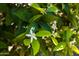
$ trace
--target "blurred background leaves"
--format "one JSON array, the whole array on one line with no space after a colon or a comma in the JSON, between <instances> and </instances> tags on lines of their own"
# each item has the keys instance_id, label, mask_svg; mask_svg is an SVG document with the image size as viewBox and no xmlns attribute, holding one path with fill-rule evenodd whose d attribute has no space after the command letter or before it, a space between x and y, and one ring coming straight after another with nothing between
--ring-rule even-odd
<instances>
[{"instance_id":1,"label":"blurred background leaves","mask_svg":"<svg viewBox=\"0 0 79 59\"><path fill-rule=\"evenodd\" d=\"M76 4L71 3L67 4L68 3L64 4L66 3L59 4L47 3L24 3L26 4L22 3L14 3L10 4L2 3L4 4L0 4L0 53L3 55L7 55L12 56L10 55L15 56L13 55L20 56L31 56L29 55L36 56L68 56L66 55L71 56L77 54L75 55L79 55L79 25L78 27L79 23L79 4L76 3ZM26 34L30 34L30 32L33 39L33 42L31 42L30 36L26 36ZM35 39L36 38L38 39Z\"/></svg>"}]
</instances>

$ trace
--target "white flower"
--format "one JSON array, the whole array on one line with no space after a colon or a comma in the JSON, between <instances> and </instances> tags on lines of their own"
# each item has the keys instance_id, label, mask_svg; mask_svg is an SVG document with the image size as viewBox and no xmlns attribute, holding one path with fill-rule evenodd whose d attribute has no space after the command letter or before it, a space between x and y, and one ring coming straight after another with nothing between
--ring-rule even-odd
<instances>
[{"instance_id":1,"label":"white flower","mask_svg":"<svg viewBox=\"0 0 79 59\"><path fill-rule=\"evenodd\" d=\"M16 48L16 51L22 48L23 47L19 46Z\"/></svg>"},{"instance_id":2,"label":"white flower","mask_svg":"<svg viewBox=\"0 0 79 59\"><path fill-rule=\"evenodd\" d=\"M8 51L11 51L13 47L14 46L8 46Z\"/></svg>"},{"instance_id":3,"label":"white flower","mask_svg":"<svg viewBox=\"0 0 79 59\"><path fill-rule=\"evenodd\" d=\"M30 48L32 46L30 45L27 47Z\"/></svg>"},{"instance_id":4,"label":"white flower","mask_svg":"<svg viewBox=\"0 0 79 59\"><path fill-rule=\"evenodd\" d=\"M74 31L74 28L69 29L72 31Z\"/></svg>"},{"instance_id":5,"label":"white flower","mask_svg":"<svg viewBox=\"0 0 79 59\"><path fill-rule=\"evenodd\" d=\"M74 45L76 42L75 38L74 37L73 41L70 42L70 46Z\"/></svg>"},{"instance_id":6,"label":"white flower","mask_svg":"<svg viewBox=\"0 0 79 59\"><path fill-rule=\"evenodd\" d=\"M59 12L59 16L62 16L63 15L62 11L60 14ZM57 10L57 12L58 12L58 11Z\"/></svg>"},{"instance_id":7,"label":"white flower","mask_svg":"<svg viewBox=\"0 0 79 59\"><path fill-rule=\"evenodd\" d=\"M42 39L45 40L46 40L47 37L43 36L42 35Z\"/></svg>"},{"instance_id":8,"label":"white flower","mask_svg":"<svg viewBox=\"0 0 79 59\"><path fill-rule=\"evenodd\" d=\"M53 30L55 31L57 29L56 24L58 22L54 21L52 25Z\"/></svg>"},{"instance_id":9,"label":"white flower","mask_svg":"<svg viewBox=\"0 0 79 59\"><path fill-rule=\"evenodd\" d=\"M11 24L12 25L14 25L13 21Z\"/></svg>"},{"instance_id":10,"label":"white flower","mask_svg":"<svg viewBox=\"0 0 79 59\"><path fill-rule=\"evenodd\" d=\"M33 39L37 40L37 36L36 38L35 33L33 33L33 30L36 29L32 27L30 30L30 33L28 34L26 34L26 36L31 38L31 44L33 40Z\"/></svg>"},{"instance_id":11,"label":"white flower","mask_svg":"<svg viewBox=\"0 0 79 59\"><path fill-rule=\"evenodd\" d=\"M29 6L33 5L31 4L33 3L28 3Z\"/></svg>"}]
</instances>

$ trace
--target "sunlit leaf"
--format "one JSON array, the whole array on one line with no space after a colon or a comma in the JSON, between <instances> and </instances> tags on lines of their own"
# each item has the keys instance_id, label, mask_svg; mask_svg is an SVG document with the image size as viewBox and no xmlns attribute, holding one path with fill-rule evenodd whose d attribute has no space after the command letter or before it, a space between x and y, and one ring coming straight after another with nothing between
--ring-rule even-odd
<instances>
[{"instance_id":1,"label":"sunlit leaf","mask_svg":"<svg viewBox=\"0 0 79 59\"><path fill-rule=\"evenodd\" d=\"M30 5L32 6L31 7L35 8L36 9L42 13L42 14L46 13L44 9L39 6L38 4L34 3Z\"/></svg>"},{"instance_id":2,"label":"sunlit leaf","mask_svg":"<svg viewBox=\"0 0 79 59\"><path fill-rule=\"evenodd\" d=\"M60 10L55 6L53 5L49 7L48 6L47 12L52 12L56 13Z\"/></svg>"},{"instance_id":3,"label":"sunlit leaf","mask_svg":"<svg viewBox=\"0 0 79 59\"><path fill-rule=\"evenodd\" d=\"M51 37L51 38L53 42L57 47L58 43L58 42L55 38Z\"/></svg>"},{"instance_id":4,"label":"sunlit leaf","mask_svg":"<svg viewBox=\"0 0 79 59\"><path fill-rule=\"evenodd\" d=\"M35 55L39 52L40 46L40 42L39 44L38 40L32 40L34 41L30 44L32 44L33 54L34 55Z\"/></svg>"},{"instance_id":5,"label":"sunlit leaf","mask_svg":"<svg viewBox=\"0 0 79 59\"><path fill-rule=\"evenodd\" d=\"M39 19L37 18L39 18L43 15L37 15L33 16L30 20L30 22L34 22L35 21Z\"/></svg>"},{"instance_id":6,"label":"sunlit leaf","mask_svg":"<svg viewBox=\"0 0 79 59\"><path fill-rule=\"evenodd\" d=\"M31 45L29 44L31 43L30 39L25 39L23 42L25 46Z\"/></svg>"},{"instance_id":7,"label":"sunlit leaf","mask_svg":"<svg viewBox=\"0 0 79 59\"><path fill-rule=\"evenodd\" d=\"M40 37L45 36L51 36L51 33L50 32L45 30L42 30L38 32L37 31L36 36Z\"/></svg>"},{"instance_id":8,"label":"sunlit leaf","mask_svg":"<svg viewBox=\"0 0 79 59\"><path fill-rule=\"evenodd\" d=\"M73 33L69 28L65 27L63 32L62 35L63 33L62 38L67 42L69 42L71 37L73 34Z\"/></svg>"},{"instance_id":9,"label":"sunlit leaf","mask_svg":"<svg viewBox=\"0 0 79 59\"><path fill-rule=\"evenodd\" d=\"M71 47L73 51L77 54L79 54L79 49L74 45Z\"/></svg>"},{"instance_id":10,"label":"sunlit leaf","mask_svg":"<svg viewBox=\"0 0 79 59\"><path fill-rule=\"evenodd\" d=\"M58 44L53 50L54 51L58 51L62 50L66 47L66 43L64 42L62 42Z\"/></svg>"}]
</instances>

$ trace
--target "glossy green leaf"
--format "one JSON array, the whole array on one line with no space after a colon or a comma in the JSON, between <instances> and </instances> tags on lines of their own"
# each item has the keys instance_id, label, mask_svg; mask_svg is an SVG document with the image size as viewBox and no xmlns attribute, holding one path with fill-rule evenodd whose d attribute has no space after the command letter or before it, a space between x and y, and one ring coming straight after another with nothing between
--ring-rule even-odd
<instances>
[{"instance_id":1,"label":"glossy green leaf","mask_svg":"<svg viewBox=\"0 0 79 59\"><path fill-rule=\"evenodd\" d=\"M45 13L45 10L38 5L39 4L34 3L30 5L32 6L30 7L32 7L39 11L43 14Z\"/></svg>"},{"instance_id":2,"label":"glossy green leaf","mask_svg":"<svg viewBox=\"0 0 79 59\"><path fill-rule=\"evenodd\" d=\"M52 12L56 13L60 10L55 6L53 5L49 7L48 6L47 12Z\"/></svg>"},{"instance_id":3,"label":"glossy green leaf","mask_svg":"<svg viewBox=\"0 0 79 59\"><path fill-rule=\"evenodd\" d=\"M17 36L17 37L12 40L15 42L20 42L25 38L25 34L27 33L23 33Z\"/></svg>"},{"instance_id":4,"label":"glossy green leaf","mask_svg":"<svg viewBox=\"0 0 79 59\"><path fill-rule=\"evenodd\" d=\"M68 9L70 9L68 4L62 4L62 10L67 14L69 14L70 10Z\"/></svg>"},{"instance_id":5,"label":"glossy green leaf","mask_svg":"<svg viewBox=\"0 0 79 59\"><path fill-rule=\"evenodd\" d=\"M45 36L51 36L51 33L48 31L44 30L40 30L40 31L36 33L36 36L40 37Z\"/></svg>"},{"instance_id":6,"label":"glossy green leaf","mask_svg":"<svg viewBox=\"0 0 79 59\"><path fill-rule=\"evenodd\" d=\"M64 42L62 42L58 44L53 50L54 51L58 51L62 50L66 47L66 43Z\"/></svg>"},{"instance_id":7,"label":"glossy green leaf","mask_svg":"<svg viewBox=\"0 0 79 59\"><path fill-rule=\"evenodd\" d=\"M63 34L62 37L66 42L69 42L71 37L73 34L73 33L70 29L65 27L64 29L65 29L62 34Z\"/></svg>"},{"instance_id":8,"label":"glossy green leaf","mask_svg":"<svg viewBox=\"0 0 79 59\"><path fill-rule=\"evenodd\" d=\"M39 18L43 15L38 14L40 15L36 15L31 18L29 22L33 22L37 20L39 19L37 18Z\"/></svg>"},{"instance_id":9,"label":"glossy green leaf","mask_svg":"<svg viewBox=\"0 0 79 59\"><path fill-rule=\"evenodd\" d=\"M42 28L43 29L44 29L48 31L52 32L50 25L49 25L46 23L40 22L39 24Z\"/></svg>"},{"instance_id":10,"label":"glossy green leaf","mask_svg":"<svg viewBox=\"0 0 79 59\"><path fill-rule=\"evenodd\" d=\"M71 47L73 51L77 54L79 54L79 49L74 45Z\"/></svg>"},{"instance_id":11,"label":"glossy green leaf","mask_svg":"<svg viewBox=\"0 0 79 59\"><path fill-rule=\"evenodd\" d=\"M53 21L55 17L55 19L57 19L56 16L55 16L51 14L44 14L46 15L42 15L44 16L42 17L45 22L49 23Z\"/></svg>"},{"instance_id":12,"label":"glossy green leaf","mask_svg":"<svg viewBox=\"0 0 79 59\"><path fill-rule=\"evenodd\" d=\"M57 47L58 43L58 42L55 38L51 37L51 38L53 42Z\"/></svg>"},{"instance_id":13,"label":"glossy green leaf","mask_svg":"<svg viewBox=\"0 0 79 59\"><path fill-rule=\"evenodd\" d=\"M39 52L40 46L40 42L39 44L38 40L32 40L34 41L30 44L32 44L33 54L34 55L35 55Z\"/></svg>"},{"instance_id":14,"label":"glossy green leaf","mask_svg":"<svg viewBox=\"0 0 79 59\"><path fill-rule=\"evenodd\" d=\"M23 42L25 46L29 46L31 42L30 39L25 39Z\"/></svg>"}]
</instances>

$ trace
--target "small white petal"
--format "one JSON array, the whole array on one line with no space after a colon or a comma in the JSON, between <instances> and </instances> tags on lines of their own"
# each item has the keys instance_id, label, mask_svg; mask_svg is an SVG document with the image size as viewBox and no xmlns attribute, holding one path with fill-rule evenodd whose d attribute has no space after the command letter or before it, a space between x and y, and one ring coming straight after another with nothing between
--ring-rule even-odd
<instances>
[{"instance_id":1,"label":"small white petal","mask_svg":"<svg viewBox=\"0 0 79 59\"><path fill-rule=\"evenodd\" d=\"M28 48L32 47L30 46L29 44Z\"/></svg>"},{"instance_id":2,"label":"small white petal","mask_svg":"<svg viewBox=\"0 0 79 59\"><path fill-rule=\"evenodd\" d=\"M31 35L30 34L26 34L27 37L31 37Z\"/></svg>"},{"instance_id":3,"label":"small white petal","mask_svg":"<svg viewBox=\"0 0 79 59\"><path fill-rule=\"evenodd\" d=\"M33 26L30 30L30 34L32 34L35 29Z\"/></svg>"},{"instance_id":4,"label":"small white petal","mask_svg":"<svg viewBox=\"0 0 79 59\"><path fill-rule=\"evenodd\" d=\"M76 41L74 37L74 40L70 42L70 45L74 45Z\"/></svg>"},{"instance_id":5,"label":"small white petal","mask_svg":"<svg viewBox=\"0 0 79 59\"><path fill-rule=\"evenodd\" d=\"M42 39L45 39L44 35L43 37L42 35Z\"/></svg>"},{"instance_id":6,"label":"small white petal","mask_svg":"<svg viewBox=\"0 0 79 59\"><path fill-rule=\"evenodd\" d=\"M37 40L37 37L33 36L34 39Z\"/></svg>"},{"instance_id":7,"label":"small white petal","mask_svg":"<svg viewBox=\"0 0 79 59\"><path fill-rule=\"evenodd\" d=\"M54 25L55 24L58 22L54 21Z\"/></svg>"},{"instance_id":8,"label":"small white petal","mask_svg":"<svg viewBox=\"0 0 79 59\"><path fill-rule=\"evenodd\" d=\"M8 51L12 51L10 50L14 47L12 46L8 46Z\"/></svg>"},{"instance_id":9,"label":"small white petal","mask_svg":"<svg viewBox=\"0 0 79 59\"><path fill-rule=\"evenodd\" d=\"M12 21L11 25L15 24L13 23Z\"/></svg>"},{"instance_id":10,"label":"small white petal","mask_svg":"<svg viewBox=\"0 0 79 59\"><path fill-rule=\"evenodd\" d=\"M79 19L79 16L76 15L76 18Z\"/></svg>"},{"instance_id":11,"label":"small white petal","mask_svg":"<svg viewBox=\"0 0 79 59\"><path fill-rule=\"evenodd\" d=\"M17 50L22 48L23 47L19 46L15 49Z\"/></svg>"},{"instance_id":12,"label":"small white petal","mask_svg":"<svg viewBox=\"0 0 79 59\"><path fill-rule=\"evenodd\" d=\"M30 34L34 33L32 32L34 31L30 30Z\"/></svg>"},{"instance_id":13,"label":"small white petal","mask_svg":"<svg viewBox=\"0 0 79 59\"><path fill-rule=\"evenodd\" d=\"M31 30L35 30L35 27L32 27Z\"/></svg>"},{"instance_id":14,"label":"small white petal","mask_svg":"<svg viewBox=\"0 0 79 59\"><path fill-rule=\"evenodd\" d=\"M33 3L28 3L29 6L33 5L31 4Z\"/></svg>"},{"instance_id":15,"label":"small white petal","mask_svg":"<svg viewBox=\"0 0 79 59\"><path fill-rule=\"evenodd\" d=\"M75 37L73 41L75 43L76 42Z\"/></svg>"},{"instance_id":16,"label":"small white petal","mask_svg":"<svg viewBox=\"0 0 79 59\"><path fill-rule=\"evenodd\" d=\"M33 30L36 28L32 27L30 30L30 34L27 34L25 35L31 38L31 43L33 40L33 39L37 40L36 36L35 38L35 33L33 33Z\"/></svg>"},{"instance_id":17,"label":"small white petal","mask_svg":"<svg viewBox=\"0 0 79 59\"><path fill-rule=\"evenodd\" d=\"M31 36L31 44L33 42L33 38Z\"/></svg>"}]
</instances>

